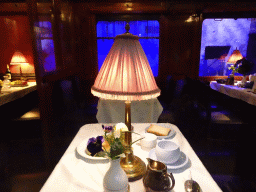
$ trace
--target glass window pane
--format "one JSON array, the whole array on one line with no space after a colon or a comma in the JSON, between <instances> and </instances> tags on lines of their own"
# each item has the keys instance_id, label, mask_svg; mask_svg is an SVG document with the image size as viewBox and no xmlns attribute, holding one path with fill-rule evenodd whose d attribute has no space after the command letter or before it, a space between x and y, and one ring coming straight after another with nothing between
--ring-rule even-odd
<instances>
[{"instance_id":1,"label":"glass window pane","mask_svg":"<svg viewBox=\"0 0 256 192\"><path fill-rule=\"evenodd\" d=\"M106 30L103 30L104 26L104 22L103 21L99 21L97 24L96 28L97 36L98 37L103 37L103 32Z\"/></svg>"},{"instance_id":2,"label":"glass window pane","mask_svg":"<svg viewBox=\"0 0 256 192\"><path fill-rule=\"evenodd\" d=\"M48 72L56 70L55 58L54 49L54 44L52 39L43 39L45 40L41 40L42 49L43 55L42 53L43 57L44 69L47 73Z\"/></svg>"},{"instance_id":3,"label":"glass window pane","mask_svg":"<svg viewBox=\"0 0 256 192\"><path fill-rule=\"evenodd\" d=\"M199 76L217 76L228 75L232 72L227 68L232 64L227 62L233 51L237 49L241 52L242 56L253 62L253 58L248 57L249 49L248 45L249 35L253 29L253 23L256 22L252 19L242 19L244 18L237 19L205 19L202 26L201 49L200 57ZM229 49L224 48L229 46ZM242 75L240 74L234 74L237 75Z\"/></svg>"},{"instance_id":4,"label":"glass window pane","mask_svg":"<svg viewBox=\"0 0 256 192\"><path fill-rule=\"evenodd\" d=\"M158 76L158 72L159 54L159 39L140 39L141 46L142 46L146 55L151 68L154 76Z\"/></svg>"},{"instance_id":5,"label":"glass window pane","mask_svg":"<svg viewBox=\"0 0 256 192\"><path fill-rule=\"evenodd\" d=\"M123 21L117 21L112 23L115 23L115 32L113 37L116 37L114 36L118 35L122 34L126 32L125 29L125 25L127 24Z\"/></svg>"},{"instance_id":6,"label":"glass window pane","mask_svg":"<svg viewBox=\"0 0 256 192\"><path fill-rule=\"evenodd\" d=\"M98 65L99 71L104 61L112 46L114 42L114 39L99 39L97 40L98 50Z\"/></svg>"},{"instance_id":7,"label":"glass window pane","mask_svg":"<svg viewBox=\"0 0 256 192\"><path fill-rule=\"evenodd\" d=\"M157 21L148 21L147 30L146 28L149 37L159 37L159 22Z\"/></svg>"}]
</instances>

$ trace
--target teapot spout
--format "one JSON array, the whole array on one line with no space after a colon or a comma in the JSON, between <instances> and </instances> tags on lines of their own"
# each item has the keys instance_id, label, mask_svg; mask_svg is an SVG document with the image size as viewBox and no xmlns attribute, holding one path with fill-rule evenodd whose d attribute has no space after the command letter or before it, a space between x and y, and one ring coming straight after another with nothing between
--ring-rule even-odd
<instances>
[{"instance_id":1,"label":"teapot spout","mask_svg":"<svg viewBox=\"0 0 256 192\"><path fill-rule=\"evenodd\" d=\"M154 170L161 171L165 171L166 169L166 165L163 163L159 161L154 160L149 158L146 158L148 161L149 168Z\"/></svg>"}]
</instances>

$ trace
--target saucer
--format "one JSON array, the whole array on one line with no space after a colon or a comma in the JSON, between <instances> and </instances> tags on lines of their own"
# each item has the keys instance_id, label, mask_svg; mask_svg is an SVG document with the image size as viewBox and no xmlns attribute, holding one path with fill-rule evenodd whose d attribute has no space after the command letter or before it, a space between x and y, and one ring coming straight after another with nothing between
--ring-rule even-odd
<instances>
[{"instance_id":1,"label":"saucer","mask_svg":"<svg viewBox=\"0 0 256 192\"><path fill-rule=\"evenodd\" d=\"M167 167L167 169L178 169L184 166L188 163L188 157L182 152L181 151L181 155L179 159L175 163L171 164L170 164L167 162L163 162ZM158 161L155 153L155 148L153 149L149 152L149 158L153 159L154 160Z\"/></svg>"}]
</instances>

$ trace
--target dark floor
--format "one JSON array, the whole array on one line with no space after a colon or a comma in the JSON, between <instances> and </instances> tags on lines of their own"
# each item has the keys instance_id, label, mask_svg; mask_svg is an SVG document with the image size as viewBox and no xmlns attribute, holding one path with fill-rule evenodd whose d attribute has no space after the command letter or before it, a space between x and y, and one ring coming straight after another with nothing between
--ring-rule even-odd
<instances>
[{"instance_id":1,"label":"dark floor","mask_svg":"<svg viewBox=\"0 0 256 192\"><path fill-rule=\"evenodd\" d=\"M42 140L39 134L38 137L30 138L20 138L18 137L14 140L10 140L7 142L2 142L0 148L0 160L1 164L0 185L0 191L9 192L38 192L45 182L52 170L47 169L44 159L44 153ZM243 191L230 189L242 185L240 177L237 171L237 150L236 143L213 141L210 140L205 137L200 137L200 128L198 133L192 133L187 125L179 127L205 166L219 186L223 189L224 192L237 191ZM70 124L66 123L65 134L56 154L55 158L57 163L76 133L83 124L90 123L97 123L96 119L97 105L95 104L88 107L81 107L77 114L71 118ZM36 123L30 127L38 128L38 122L34 122ZM165 118L162 117L160 122L166 122ZM251 188L244 191L251 191L252 187ZM250 186L254 185L248 181ZM87 118L84 118L85 113Z\"/></svg>"}]
</instances>

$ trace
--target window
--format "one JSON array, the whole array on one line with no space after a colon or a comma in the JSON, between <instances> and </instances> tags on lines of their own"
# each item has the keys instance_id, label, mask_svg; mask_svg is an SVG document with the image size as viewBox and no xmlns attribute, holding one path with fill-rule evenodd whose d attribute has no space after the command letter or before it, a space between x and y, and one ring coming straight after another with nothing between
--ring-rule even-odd
<instances>
[{"instance_id":1,"label":"window","mask_svg":"<svg viewBox=\"0 0 256 192\"><path fill-rule=\"evenodd\" d=\"M159 22L156 20L142 20L140 21L133 21L129 22L130 26L130 31L128 31L134 35L139 36L139 40L142 46L147 57L153 73L155 77L158 75L159 53ZM97 39L98 53L98 57L99 71L109 51L113 44L115 36L121 34L125 33L125 29L126 21L97 21Z\"/></svg>"},{"instance_id":2,"label":"window","mask_svg":"<svg viewBox=\"0 0 256 192\"><path fill-rule=\"evenodd\" d=\"M52 30L52 26L50 21L40 21L39 23L39 27L35 27L36 32L39 37L41 42L42 56L43 61L43 65L45 72L50 72L56 70L55 56L54 51L54 46Z\"/></svg>"},{"instance_id":3,"label":"window","mask_svg":"<svg viewBox=\"0 0 256 192\"><path fill-rule=\"evenodd\" d=\"M199 76L216 76L229 75L231 71L227 67L231 64L227 62L230 56L234 50L238 49L241 53L243 57L246 57L246 59L256 64L256 57L253 53L255 49L256 44L256 40L255 36L256 32L256 20L251 18L241 18L235 19L231 18L229 19L206 19L203 21L202 30L201 46L200 61ZM240 75L239 73L235 75Z\"/></svg>"}]
</instances>

